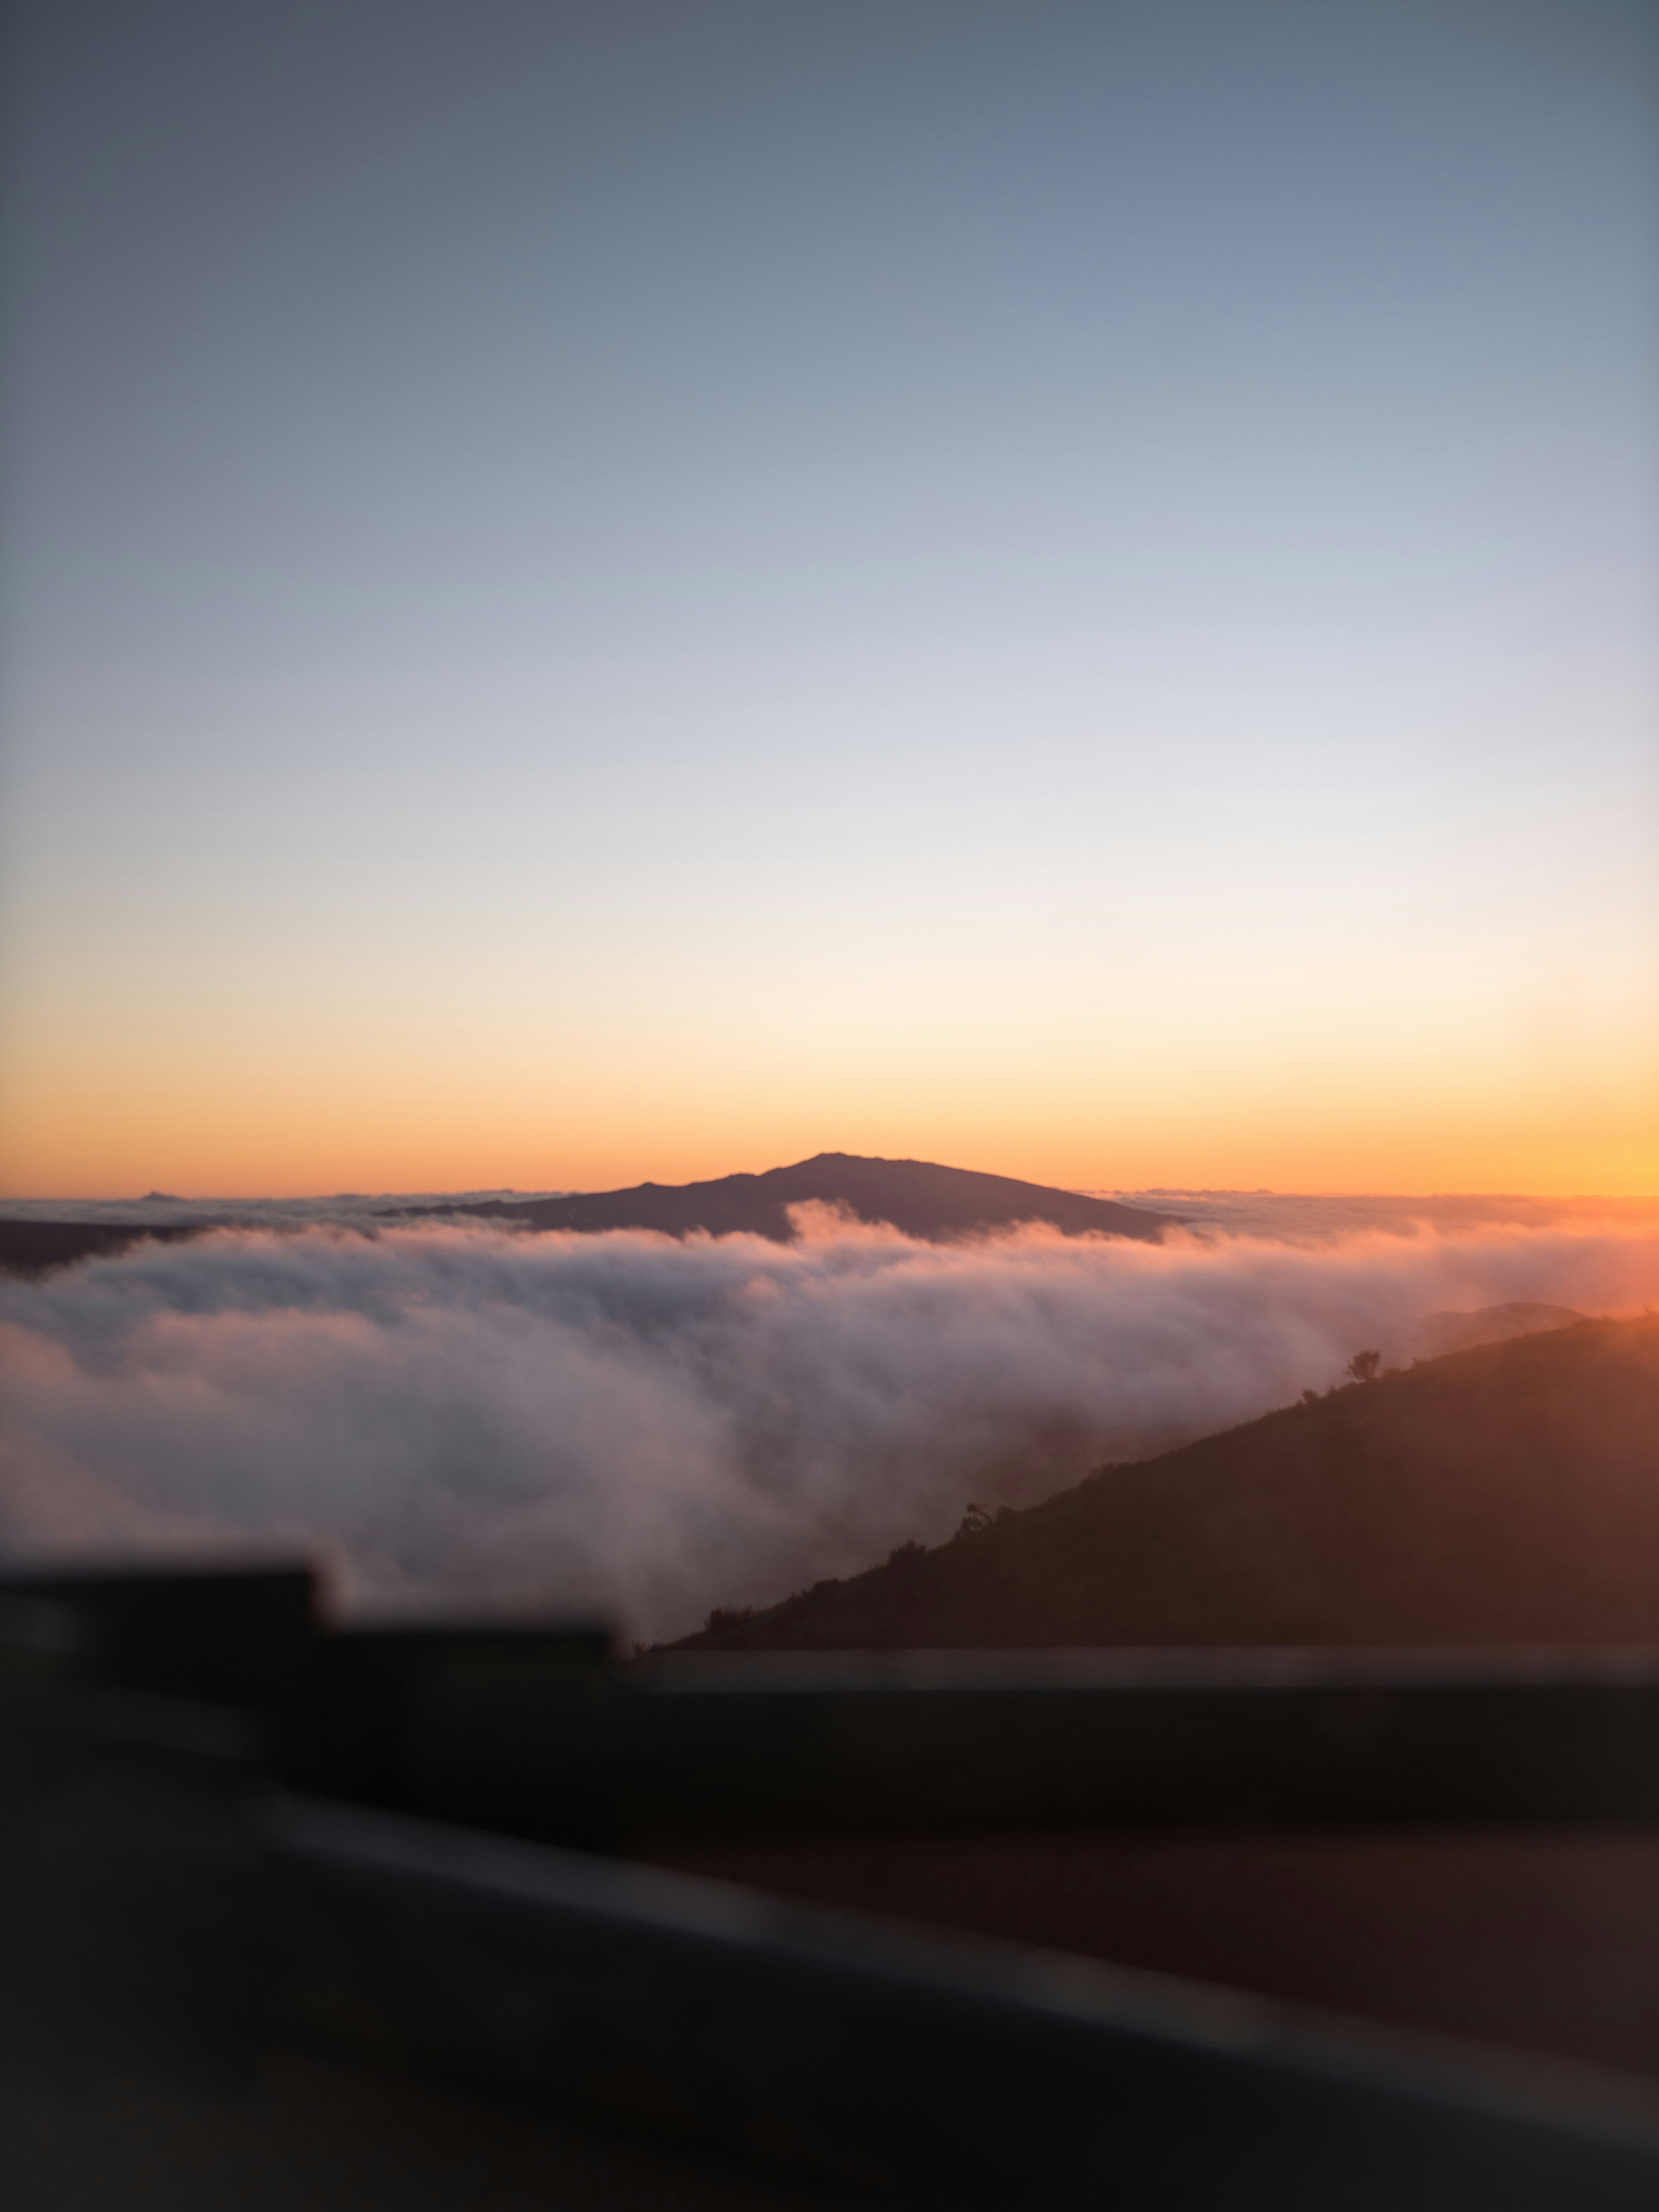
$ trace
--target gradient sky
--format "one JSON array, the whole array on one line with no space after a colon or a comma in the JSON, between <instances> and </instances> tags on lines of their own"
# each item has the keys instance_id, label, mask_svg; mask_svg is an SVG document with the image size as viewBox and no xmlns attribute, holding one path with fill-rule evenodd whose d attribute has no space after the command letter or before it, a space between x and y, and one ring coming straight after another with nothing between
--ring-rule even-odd
<instances>
[{"instance_id":1,"label":"gradient sky","mask_svg":"<svg viewBox=\"0 0 1659 2212\"><path fill-rule=\"evenodd\" d=\"M1659 1191L1659 15L1642 0L1149 0L1149 4L345 0L33 0L10 11L1 1111L11 1194L593 1186L758 1169L823 1148L920 1156L1074 1184Z\"/></svg>"}]
</instances>

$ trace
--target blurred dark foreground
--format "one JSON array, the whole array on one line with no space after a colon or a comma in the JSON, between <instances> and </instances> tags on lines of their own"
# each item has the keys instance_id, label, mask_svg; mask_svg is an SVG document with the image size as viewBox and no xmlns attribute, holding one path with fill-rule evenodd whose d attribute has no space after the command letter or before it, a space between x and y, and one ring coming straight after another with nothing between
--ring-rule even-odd
<instances>
[{"instance_id":1,"label":"blurred dark foreground","mask_svg":"<svg viewBox=\"0 0 1659 2212\"><path fill-rule=\"evenodd\" d=\"M1645 2209L1659 2202L1659 1653L930 1653L678 1659L618 1668L600 1635L498 1628L325 1632L306 1571L41 1579L0 1586L0 2118L9 2207L362 2210L919 2205L1362 2212Z\"/></svg>"}]
</instances>

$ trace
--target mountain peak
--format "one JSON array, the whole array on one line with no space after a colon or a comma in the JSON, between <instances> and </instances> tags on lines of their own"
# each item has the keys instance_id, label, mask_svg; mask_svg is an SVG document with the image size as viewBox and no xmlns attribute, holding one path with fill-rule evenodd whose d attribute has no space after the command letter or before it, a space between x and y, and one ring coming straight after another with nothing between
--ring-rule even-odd
<instances>
[{"instance_id":1,"label":"mountain peak","mask_svg":"<svg viewBox=\"0 0 1659 2212\"><path fill-rule=\"evenodd\" d=\"M1039 1222L1070 1236L1093 1234L1156 1241L1180 1218L1020 1180L934 1164L826 1152L787 1166L676 1186L646 1182L623 1190L573 1194L537 1201L504 1200L416 1210L423 1213L469 1214L509 1219L538 1229L597 1232L617 1229L646 1229L675 1236L752 1234L786 1243L797 1235L790 1209L813 1201L836 1206L865 1223L887 1224L920 1240L939 1243Z\"/></svg>"}]
</instances>

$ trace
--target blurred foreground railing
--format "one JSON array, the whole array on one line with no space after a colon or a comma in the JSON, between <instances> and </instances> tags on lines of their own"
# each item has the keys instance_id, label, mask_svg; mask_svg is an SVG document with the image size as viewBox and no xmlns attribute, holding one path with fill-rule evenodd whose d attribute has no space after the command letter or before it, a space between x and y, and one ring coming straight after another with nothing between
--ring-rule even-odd
<instances>
[{"instance_id":1,"label":"blurred foreground railing","mask_svg":"<svg viewBox=\"0 0 1659 2212\"><path fill-rule=\"evenodd\" d=\"M677 1660L618 1670L599 1636L483 1630L319 1633L308 1576L295 1574L40 1580L0 1592L0 2077L32 2112L106 2094L109 2082L160 2084L188 2167L189 2115L251 2112L275 2053L399 2077L488 2111L592 2121L862 2200L1002 2207L1585 2208L1659 2203L1659 2114L1636 2088L1146 1974L807 1911L750 1890L648 1870L615 1856L632 1832L1162 1827L1650 1824L1659 1820L1659 1660L1652 1655L913 1655ZM49 2155L18 2203L64 2204ZM167 2201L192 2203L182 2168Z\"/></svg>"}]
</instances>

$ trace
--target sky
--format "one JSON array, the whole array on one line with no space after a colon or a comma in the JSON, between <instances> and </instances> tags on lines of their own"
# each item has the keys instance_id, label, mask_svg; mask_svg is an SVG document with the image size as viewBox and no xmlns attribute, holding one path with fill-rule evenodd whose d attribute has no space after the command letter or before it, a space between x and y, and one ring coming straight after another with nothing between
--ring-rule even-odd
<instances>
[{"instance_id":1,"label":"sky","mask_svg":"<svg viewBox=\"0 0 1659 2212\"><path fill-rule=\"evenodd\" d=\"M1020 4L497 0L21 0L9 19L0 790L0 1191L13 1196L589 1188L761 1169L824 1149L924 1158L1081 1187L1659 1193L1659 15L1639 0L1018 0Z\"/></svg>"}]
</instances>

